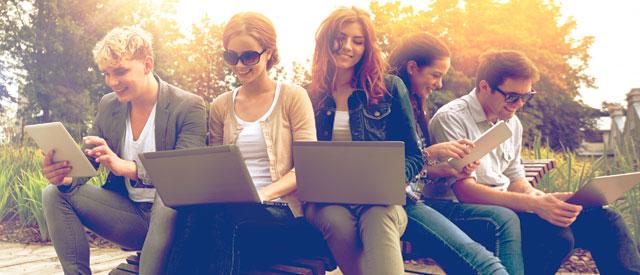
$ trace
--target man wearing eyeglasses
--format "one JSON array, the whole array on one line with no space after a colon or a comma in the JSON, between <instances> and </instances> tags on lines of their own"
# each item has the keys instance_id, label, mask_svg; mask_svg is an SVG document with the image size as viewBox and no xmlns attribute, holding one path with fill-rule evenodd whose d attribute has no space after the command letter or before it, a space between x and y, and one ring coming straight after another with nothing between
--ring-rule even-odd
<instances>
[{"instance_id":1,"label":"man wearing eyeglasses","mask_svg":"<svg viewBox=\"0 0 640 275\"><path fill-rule=\"evenodd\" d=\"M431 198L431 206L441 212L478 241L492 248L503 262L508 261L505 265L525 267L511 273L542 274L554 274L566 256L577 246L591 251L600 271L606 274L640 274L640 257L629 232L619 214L604 208L584 209L580 206L564 202L573 194L568 192L558 193L546 193L531 186L526 179L520 156L522 145L523 128L515 112L536 94L532 86L540 77L537 68L523 53L516 51L490 51L481 56L476 78L476 87L470 93L447 104L437 111L430 123L429 128L432 143L445 142L464 138L474 140L499 121L505 121L514 135L481 159L479 167L467 178L425 188L425 197ZM513 249L517 243L521 243L521 252Z\"/></svg>"}]
</instances>

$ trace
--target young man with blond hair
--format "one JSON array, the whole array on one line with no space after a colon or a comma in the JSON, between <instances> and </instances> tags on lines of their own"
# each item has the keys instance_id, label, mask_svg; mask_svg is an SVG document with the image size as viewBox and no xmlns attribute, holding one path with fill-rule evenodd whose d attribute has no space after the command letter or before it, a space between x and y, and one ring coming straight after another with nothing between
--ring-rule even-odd
<instances>
[{"instance_id":1,"label":"young man with blond hair","mask_svg":"<svg viewBox=\"0 0 640 275\"><path fill-rule=\"evenodd\" d=\"M83 150L95 167L101 164L107 168L109 175L102 187L85 184L89 178L71 178L67 176L72 168L67 161L53 162L54 151L47 152L43 165L43 172L51 184L43 190L43 206L50 235L65 274L90 274L89 259L89 246L84 231L85 227L105 238L127 249L142 250L140 274L162 274L174 232L175 211L165 206L157 195L152 183L138 157L139 153L205 146L206 130L206 114L204 101L201 97L182 90L165 82L153 73L154 63L151 35L138 27L119 27L110 31L93 49L94 60L104 75L106 84L113 91L102 97L89 135L83 138Z\"/></svg>"}]
</instances>

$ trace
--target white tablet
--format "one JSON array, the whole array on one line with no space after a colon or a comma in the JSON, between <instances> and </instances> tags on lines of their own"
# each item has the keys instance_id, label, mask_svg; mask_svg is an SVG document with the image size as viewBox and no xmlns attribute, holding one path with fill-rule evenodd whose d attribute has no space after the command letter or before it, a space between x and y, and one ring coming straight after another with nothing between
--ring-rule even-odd
<instances>
[{"instance_id":1,"label":"white tablet","mask_svg":"<svg viewBox=\"0 0 640 275\"><path fill-rule=\"evenodd\" d=\"M68 176L73 177L91 177L97 174L96 170L65 128L62 123L58 122L47 123L25 126L25 130L35 141L38 146L45 154L53 149L55 150L54 159L55 162L62 161L69 161L72 168Z\"/></svg>"},{"instance_id":2,"label":"white tablet","mask_svg":"<svg viewBox=\"0 0 640 275\"><path fill-rule=\"evenodd\" d=\"M480 159L512 136L512 132L511 131L504 121L500 121L472 142L476 145L471 149L471 153L460 159L454 159L452 158L448 160L453 167L458 170L462 170L467 165L475 161Z\"/></svg>"},{"instance_id":3,"label":"white tablet","mask_svg":"<svg viewBox=\"0 0 640 275\"><path fill-rule=\"evenodd\" d=\"M567 200L568 203L576 204L589 207L592 206L603 206L614 202L622 197L628 191L640 183L640 172L630 173L597 177L593 178L590 182L580 188L572 197Z\"/></svg>"}]
</instances>

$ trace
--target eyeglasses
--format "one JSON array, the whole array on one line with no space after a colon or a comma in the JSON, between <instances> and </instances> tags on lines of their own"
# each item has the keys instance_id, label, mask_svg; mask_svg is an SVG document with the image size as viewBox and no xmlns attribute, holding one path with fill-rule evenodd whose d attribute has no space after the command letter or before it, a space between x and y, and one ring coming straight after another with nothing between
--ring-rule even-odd
<instances>
[{"instance_id":1,"label":"eyeglasses","mask_svg":"<svg viewBox=\"0 0 640 275\"><path fill-rule=\"evenodd\" d=\"M530 92L523 94L512 92L508 92L508 93L502 90L498 87L495 88L496 92L497 91L505 97L505 102L509 104L513 104L517 102L522 99L524 103L525 103L533 98L533 97L536 93L536 92L533 88Z\"/></svg>"},{"instance_id":2,"label":"eyeglasses","mask_svg":"<svg viewBox=\"0 0 640 275\"><path fill-rule=\"evenodd\" d=\"M229 50L225 50L223 56L224 59L229 65L236 66L240 60L244 65L249 66L257 64L260 60L261 55L267 50L263 49L261 52L253 51L245 51L240 54L236 52Z\"/></svg>"}]
</instances>

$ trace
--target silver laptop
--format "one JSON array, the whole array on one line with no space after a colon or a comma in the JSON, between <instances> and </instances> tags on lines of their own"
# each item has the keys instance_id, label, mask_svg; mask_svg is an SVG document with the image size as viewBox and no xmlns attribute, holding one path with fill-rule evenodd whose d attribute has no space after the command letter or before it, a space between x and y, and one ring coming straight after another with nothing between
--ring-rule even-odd
<instances>
[{"instance_id":1,"label":"silver laptop","mask_svg":"<svg viewBox=\"0 0 640 275\"><path fill-rule=\"evenodd\" d=\"M406 200L405 193L405 176L404 143L387 141L360 141L356 142L293 142L293 152L298 189L297 193L301 201L331 203L365 204L388 205L404 205Z\"/></svg>"},{"instance_id":2,"label":"silver laptop","mask_svg":"<svg viewBox=\"0 0 640 275\"><path fill-rule=\"evenodd\" d=\"M171 207L200 204L221 203L262 203L238 148L234 145L222 145L218 146L145 153L139 155L141 162L152 180L157 191L165 204Z\"/></svg>"},{"instance_id":3,"label":"silver laptop","mask_svg":"<svg viewBox=\"0 0 640 275\"><path fill-rule=\"evenodd\" d=\"M596 177L577 191L567 202L584 206L603 206L611 203L621 198L624 194L635 186L640 182L640 172L633 173L630 173L606 176Z\"/></svg>"}]
</instances>

